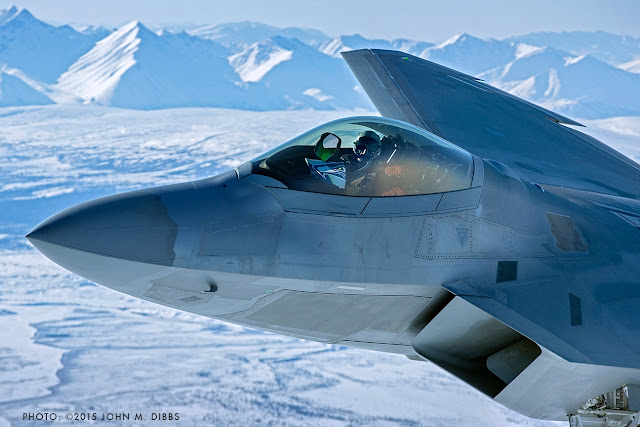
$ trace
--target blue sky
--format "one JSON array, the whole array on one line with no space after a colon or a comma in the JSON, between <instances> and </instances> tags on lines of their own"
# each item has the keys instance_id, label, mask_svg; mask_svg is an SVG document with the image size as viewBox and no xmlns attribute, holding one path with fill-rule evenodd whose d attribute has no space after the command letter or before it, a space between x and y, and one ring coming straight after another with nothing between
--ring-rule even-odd
<instances>
[{"instance_id":1,"label":"blue sky","mask_svg":"<svg viewBox=\"0 0 640 427\"><path fill-rule=\"evenodd\" d=\"M332 36L357 33L370 37L391 38L403 37L433 41L443 40L457 33L466 32L483 37L503 37L537 31L602 30L618 34L640 36L640 0L489 0L485 1L461 0L387 0L327 0L319 1L269 0L239 0L227 1L205 0L54 0L0 0L0 8L6 8L13 4L30 9L37 17L50 22L99 24L114 27L135 19L152 26L172 25L213 24L251 20L278 26L297 26L317 28Z\"/></svg>"}]
</instances>

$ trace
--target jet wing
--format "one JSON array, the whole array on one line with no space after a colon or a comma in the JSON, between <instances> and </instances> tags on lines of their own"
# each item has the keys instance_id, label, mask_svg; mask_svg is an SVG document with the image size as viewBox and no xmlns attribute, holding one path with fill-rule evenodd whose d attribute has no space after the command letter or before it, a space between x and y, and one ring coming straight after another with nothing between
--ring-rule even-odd
<instances>
[{"instance_id":1,"label":"jet wing","mask_svg":"<svg viewBox=\"0 0 640 427\"><path fill-rule=\"evenodd\" d=\"M541 184L555 185L633 198L640 198L640 166L636 163L603 143L566 125L583 126L575 121L526 101L491 86L476 78L423 59L397 51L365 49L341 53L343 57L382 116L389 117L408 122L434 133L483 158L500 162L512 168L521 178Z\"/></svg>"}]
</instances>

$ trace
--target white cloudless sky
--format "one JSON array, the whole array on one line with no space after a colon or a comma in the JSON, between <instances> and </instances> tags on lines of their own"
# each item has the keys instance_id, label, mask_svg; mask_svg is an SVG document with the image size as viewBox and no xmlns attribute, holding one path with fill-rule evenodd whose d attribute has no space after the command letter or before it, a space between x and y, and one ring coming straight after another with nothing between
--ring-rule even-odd
<instances>
[{"instance_id":1,"label":"white cloudless sky","mask_svg":"<svg viewBox=\"0 0 640 427\"><path fill-rule=\"evenodd\" d=\"M457 33L466 32L481 37L499 38L536 31L602 30L623 35L640 36L640 0L438 0L322 0L223 0L0 0L0 9L14 5L28 9L40 19L57 24L64 23L102 25L109 27L116 27L132 20L139 20L152 27L209 24L244 21L256 21L280 27L293 26L316 28L331 36L358 33L371 38L408 38L431 41L441 41Z\"/></svg>"}]
</instances>

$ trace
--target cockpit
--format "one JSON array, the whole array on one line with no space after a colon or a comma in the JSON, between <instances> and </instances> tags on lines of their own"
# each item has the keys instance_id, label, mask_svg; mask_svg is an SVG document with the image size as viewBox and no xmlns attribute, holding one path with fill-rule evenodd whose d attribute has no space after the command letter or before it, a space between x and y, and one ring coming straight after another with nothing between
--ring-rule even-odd
<instances>
[{"instance_id":1,"label":"cockpit","mask_svg":"<svg viewBox=\"0 0 640 427\"><path fill-rule=\"evenodd\" d=\"M474 167L471 154L447 141L410 124L391 119L376 117L351 117L329 122L305 133L243 165L241 169L253 174L263 175L275 179L293 190L351 196L398 196L440 193L471 188Z\"/></svg>"}]
</instances>

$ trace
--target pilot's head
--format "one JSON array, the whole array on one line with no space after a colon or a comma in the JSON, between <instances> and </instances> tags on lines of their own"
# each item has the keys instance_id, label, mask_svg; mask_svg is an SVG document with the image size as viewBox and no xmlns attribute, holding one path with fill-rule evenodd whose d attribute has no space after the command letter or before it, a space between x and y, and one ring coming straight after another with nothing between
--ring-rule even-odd
<instances>
[{"instance_id":1,"label":"pilot's head","mask_svg":"<svg viewBox=\"0 0 640 427\"><path fill-rule=\"evenodd\" d=\"M380 138L376 132L368 130L360 133L355 142L353 150L356 158L361 161L367 161L372 160L380 155L381 151L381 143Z\"/></svg>"}]
</instances>

